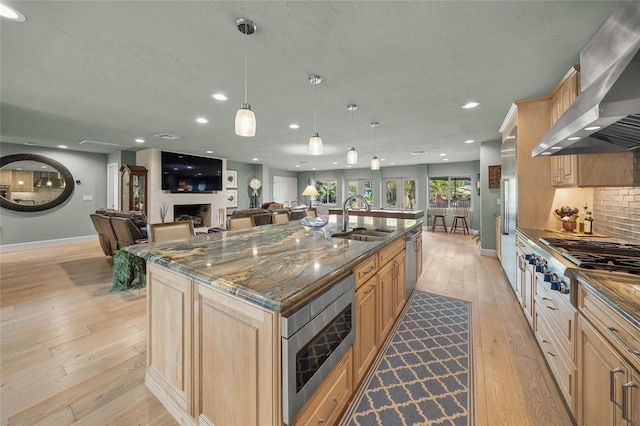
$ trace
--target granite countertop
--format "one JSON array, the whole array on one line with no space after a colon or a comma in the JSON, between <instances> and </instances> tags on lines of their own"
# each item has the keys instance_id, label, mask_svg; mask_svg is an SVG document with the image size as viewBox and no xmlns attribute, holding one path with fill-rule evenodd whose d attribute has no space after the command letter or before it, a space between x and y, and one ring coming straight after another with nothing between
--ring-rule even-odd
<instances>
[{"instance_id":1,"label":"granite countertop","mask_svg":"<svg viewBox=\"0 0 640 426\"><path fill-rule=\"evenodd\" d=\"M562 236L557 233L546 230L529 228L517 228L518 232L527 238L536 243L539 248L562 262L567 268L566 274L576 277L585 287L613 309L627 319L640 330L640 277L632 274L584 269L579 268L537 240L541 238L558 238ZM579 237L573 233L566 233L565 238ZM579 238L592 238L596 240L602 240L602 238L594 237L585 237L583 233ZM621 242L619 239L609 239ZM572 300L577 300L572 296Z\"/></svg>"},{"instance_id":2,"label":"granite countertop","mask_svg":"<svg viewBox=\"0 0 640 426\"><path fill-rule=\"evenodd\" d=\"M369 217L350 217L349 227L385 228L393 231L382 241L363 242L330 237L341 230L341 217L330 216L329 223L319 231L309 231L295 221L284 225L266 225L240 231L232 231L194 236L188 240L143 244L130 246L125 249L151 263L163 266L183 275L276 312L285 311L316 293L348 272L355 266L387 245L396 238L421 224L422 220Z\"/></svg>"},{"instance_id":3,"label":"granite countertop","mask_svg":"<svg viewBox=\"0 0 640 426\"><path fill-rule=\"evenodd\" d=\"M579 270L575 269L573 273L580 282L589 291L604 302L629 321L640 331L640 278L636 275L632 274L609 272L610 271Z\"/></svg>"}]
</instances>

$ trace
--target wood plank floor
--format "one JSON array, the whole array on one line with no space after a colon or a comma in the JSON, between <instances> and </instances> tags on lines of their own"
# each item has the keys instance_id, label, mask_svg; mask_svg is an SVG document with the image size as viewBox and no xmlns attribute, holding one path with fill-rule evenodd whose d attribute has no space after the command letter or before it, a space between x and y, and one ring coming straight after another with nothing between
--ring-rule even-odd
<instances>
[{"instance_id":1,"label":"wood plank floor","mask_svg":"<svg viewBox=\"0 0 640 426\"><path fill-rule=\"evenodd\" d=\"M0 425L177 425L175 421L144 385L146 349L146 310L144 290L127 293L109 293L112 260L104 256L97 242L84 242L0 254L0 317L1 321L0 376ZM526 321L496 259L479 256L478 249L470 237L424 231L424 272L417 285L419 289L473 302L476 415L477 425L570 425L571 421Z\"/></svg>"}]
</instances>

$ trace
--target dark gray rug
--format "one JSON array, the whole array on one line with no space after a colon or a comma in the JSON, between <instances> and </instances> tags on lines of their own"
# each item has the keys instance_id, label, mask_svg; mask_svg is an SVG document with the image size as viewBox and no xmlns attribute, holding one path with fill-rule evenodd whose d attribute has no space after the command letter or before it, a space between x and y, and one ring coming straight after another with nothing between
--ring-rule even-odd
<instances>
[{"instance_id":1,"label":"dark gray rug","mask_svg":"<svg viewBox=\"0 0 640 426\"><path fill-rule=\"evenodd\" d=\"M474 421L471 325L471 304L464 301L418 291L414 291L401 316L341 421L341 425L389 425L472 425Z\"/></svg>"}]
</instances>

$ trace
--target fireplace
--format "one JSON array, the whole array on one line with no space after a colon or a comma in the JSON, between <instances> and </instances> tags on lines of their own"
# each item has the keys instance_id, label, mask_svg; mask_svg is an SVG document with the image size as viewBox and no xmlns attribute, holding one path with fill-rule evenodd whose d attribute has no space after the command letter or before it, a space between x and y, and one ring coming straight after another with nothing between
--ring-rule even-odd
<instances>
[{"instance_id":1,"label":"fireplace","mask_svg":"<svg viewBox=\"0 0 640 426\"><path fill-rule=\"evenodd\" d=\"M211 227L211 204L191 204L189 205L174 205L174 221L186 221L191 220L194 227Z\"/></svg>"}]
</instances>

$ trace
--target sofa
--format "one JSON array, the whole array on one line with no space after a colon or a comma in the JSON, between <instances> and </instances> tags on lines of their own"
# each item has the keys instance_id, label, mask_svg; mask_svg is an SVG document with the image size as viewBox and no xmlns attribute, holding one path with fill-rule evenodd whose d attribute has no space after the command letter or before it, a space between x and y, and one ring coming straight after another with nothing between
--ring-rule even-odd
<instances>
[{"instance_id":1,"label":"sofa","mask_svg":"<svg viewBox=\"0 0 640 426\"><path fill-rule=\"evenodd\" d=\"M113 256L116 250L134 244L138 244L147 242L147 219L144 213L137 211L119 211L103 208L89 215L98 234L101 247L106 256Z\"/></svg>"}]
</instances>

